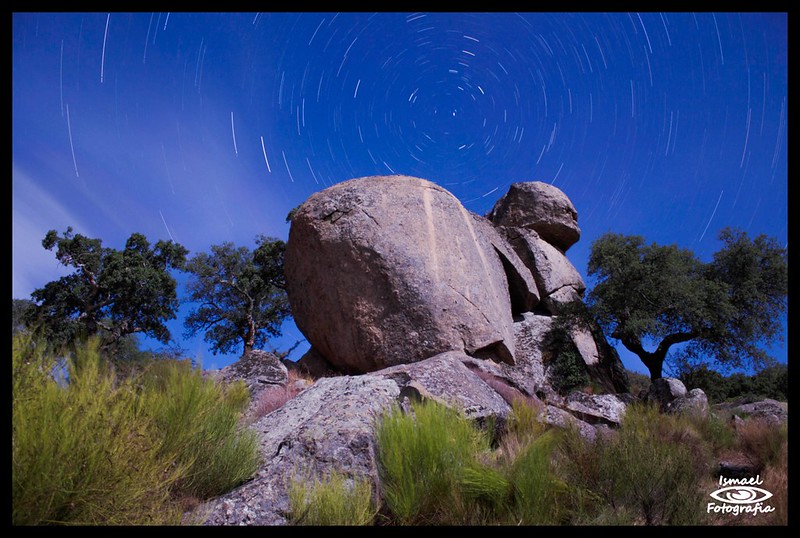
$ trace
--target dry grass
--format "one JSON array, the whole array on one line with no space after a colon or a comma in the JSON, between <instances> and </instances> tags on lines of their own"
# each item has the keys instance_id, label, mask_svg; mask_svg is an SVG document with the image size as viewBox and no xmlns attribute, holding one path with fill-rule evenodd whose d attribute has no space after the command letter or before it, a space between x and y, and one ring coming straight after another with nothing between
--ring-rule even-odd
<instances>
[{"instance_id":1,"label":"dry grass","mask_svg":"<svg viewBox=\"0 0 800 538\"><path fill-rule=\"evenodd\" d=\"M771 506L775 508L775 511L770 513L762 524L773 525L788 525L789 508L788 499L788 442L784 442L779 456L776 463L765 470L763 479L765 488L773 494L773 497L768 501Z\"/></svg>"},{"instance_id":2,"label":"dry grass","mask_svg":"<svg viewBox=\"0 0 800 538\"><path fill-rule=\"evenodd\" d=\"M767 466L777 462L780 457L782 448L787 440L787 429L785 425L779 425L760 419L752 418L744 421L737 429L737 444L742 453L747 457L757 472L763 471Z\"/></svg>"}]
</instances>

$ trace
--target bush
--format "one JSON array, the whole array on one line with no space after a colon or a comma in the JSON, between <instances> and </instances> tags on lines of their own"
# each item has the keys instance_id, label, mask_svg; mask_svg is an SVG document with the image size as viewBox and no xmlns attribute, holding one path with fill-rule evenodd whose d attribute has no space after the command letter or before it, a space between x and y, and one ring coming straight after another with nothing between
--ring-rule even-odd
<instances>
[{"instance_id":1,"label":"bush","mask_svg":"<svg viewBox=\"0 0 800 538\"><path fill-rule=\"evenodd\" d=\"M379 425L377 439L377 452L386 503L390 519L399 524L441 524L464 525L489 524L554 524L562 519L561 498L564 488L552 471L551 458L558 437L537 421L538 409L518 399L514 404L506 433L495 452L491 450L488 434L478 429L460 413L436 403L415 403L412 414L406 415L397 409L384 416Z\"/></svg>"},{"instance_id":2,"label":"bush","mask_svg":"<svg viewBox=\"0 0 800 538\"><path fill-rule=\"evenodd\" d=\"M293 525L369 525L373 523L377 511L373 499L371 482L365 478L349 478L339 472L333 472L326 478L294 479L290 482L289 495L291 514L290 520Z\"/></svg>"},{"instance_id":3,"label":"bush","mask_svg":"<svg viewBox=\"0 0 800 538\"><path fill-rule=\"evenodd\" d=\"M588 384L590 380L586 366L572 338L571 333L580 324L580 318L568 312L557 317L546 337L547 343L546 363L548 368L547 376L552 386L558 393L563 395L573 390L578 389Z\"/></svg>"},{"instance_id":4,"label":"bush","mask_svg":"<svg viewBox=\"0 0 800 538\"><path fill-rule=\"evenodd\" d=\"M555 430L549 430L531 442L526 449L513 463L509 472L513 489L513 500L510 508L513 525L551 525L560 523L562 516L562 498L565 488L553 473L551 462L554 447L557 440Z\"/></svg>"},{"instance_id":5,"label":"bush","mask_svg":"<svg viewBox=\"0 0 800 538\"><path fill-rule=\"evenodd\" d=\"M660 525L695 524L700 523L703 494L700 487L701 478L707 474L707 455L702 452L702 440L687 427L682 417L661 414L653 405L630 405L627 411L620 430L608 438L599 437L593 442L583 441L575 432L561 447L560 470L570 487L573 523L634 524Z\"/></svg>"},{"instance_id":6,"label":"bush","mask_svg":"<svg viewBox=\"0 0 800 538\"><path fill-rule=\"evenodd\" d=\"M64 524L102 525L178 524L184 509L178 500L190 496L205 497L222 493L254 473L258 459L254 434L238 431L238 410L247 404L247 389L236 385L224 387L204 378L186 363L167 361L154 363L139 376L119 378L98 351L97 340L74 346L75 353L66 363L66 376L58 382L52 373L62 367L55 358L41 351L46 347L28 337L17 336L12 350L13 404L12 444L12 522L21 525Z\"/></svg>"},{"instance_id":7,"label":"bush","mask_svg":"<svg viewBox=\"0 0 800 538\"><path fill-rule=\"evenodd\" d=\"M184 466L174 465L172 455L163 450L158 428L133 397L133 387L127 383L116 384L113 374L100 359L95 343L81 348L68 370L69 383L63 388L50 375L56 364L55 358L41 354L42 345L25 338L15 338L12 354L13 366L12 467L12 523L17 525L78 524L88 525L175 524L180 520L180 511L170 504L170 491L186 470Z\"/></svg>"},{"instance_id":8,"label":"bush","mask_svg":"<svg viewBox=\"0 0 800 538\"><path fill-rule=\"evenodd\" d=\"M388 508L400 524L440 524L455 523L463 517L463 506L457 486L465 468L477 469L476 454L488 450L489 444L488 437L480 432L459 412L435 403L415 402L412 406L413 414L406 414L399 408L394 408L382 417L376 428L377 456L379 471L384 489L383 496Z\"/></svg>"},{"instance_id":9,"label":"bush","mask_svg":"<svg viewBox=\"0 0 800 538\"><path fill-rule=\"evenodd\" d=\"M192 368L188 361L160 361L152 364L140 378L142 404L154 421L163 436L162 454L174 456L178 465L188 467L180 482L180 488L184 493L201 498L212 497L230 490L254 474L260 464L255 431L239 429L239 418L249 402L249 391L242 381L228 384L219 384L203 377L202 372Z\"/></svg>"}]
</instances>

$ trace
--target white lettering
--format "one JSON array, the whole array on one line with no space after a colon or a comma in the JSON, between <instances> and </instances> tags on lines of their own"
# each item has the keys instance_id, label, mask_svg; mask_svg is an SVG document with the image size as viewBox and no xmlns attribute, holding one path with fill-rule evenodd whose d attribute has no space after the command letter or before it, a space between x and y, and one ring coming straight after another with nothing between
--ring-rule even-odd
<instances>
[{"instance_id":1,"label":"white lettering","mask_svg":"<svg viewBox=\"0 0 800 538\"><path fill-rule=\"evenodd\" d=\"M760 477L760 475L756 475L755 477L736 479L738 478L726 478L722 476L719 477L719 485L724 487L729 486L755 486L762 485L763 481Z\"/></svg>"},{"instance_id":2,"label":"white lettering","mask_svg":"<svg viewBox=\"0 0 800 538\"><path fill-rule=\"evenodd\" d=\"M754 504L744 505L718 504L711 502L707 504L707 514L712 512L716 513L731 514L735 516L748 513L754 516L758 515L760 513L768 513L772 512L776 509L769 505L765 506L760 502Z\"/></svg>"}]
</instances>

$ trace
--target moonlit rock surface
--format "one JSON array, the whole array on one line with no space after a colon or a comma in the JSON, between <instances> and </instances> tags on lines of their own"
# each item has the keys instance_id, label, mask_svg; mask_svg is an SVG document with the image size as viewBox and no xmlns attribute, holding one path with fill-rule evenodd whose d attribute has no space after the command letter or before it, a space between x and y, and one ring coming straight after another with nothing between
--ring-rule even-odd
<instances>
[{"instance_id":1,"label":"moonlit rock surface","mask_svg":"<svg viewBox=\"0 0 800 538\"><path fill-rule=\"evenodd\" d=\"M507 270L515 282L532 282L530 274L523 278L514 271L525 266L518 260L504 264L501 256L516 257L510 247L502 254L491 244L500 236L488 233L449 191L427 180L405 176L375 176L348 180L312 195L293 215L284 263L288 292L295 322L311 344L325 359L345 372L360 373L422 360L445 351L463 351L472 356L513 363L515 351L511 300Z\"/></svg>"},{"instance_id":2,"label":"moonlit rock surface","mask_svg":"<svg viewBox=\"0 0 800 538\"><path fill-rule=\"evenodd\" d=\"M568 197L559 189L547 183L535 181L515 183L511 185L507 194L500 198L487 216L495 225L528 229L536 231L542 239L564 252L579 240L581 231L577 223L577 211Z\"/></svg>"}]
</instances>

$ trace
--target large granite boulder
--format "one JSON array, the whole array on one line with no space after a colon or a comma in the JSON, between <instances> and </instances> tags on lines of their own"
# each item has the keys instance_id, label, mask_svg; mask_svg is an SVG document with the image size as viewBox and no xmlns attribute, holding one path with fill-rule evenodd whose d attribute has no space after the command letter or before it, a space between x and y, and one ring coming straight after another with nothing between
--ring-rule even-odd
<instances>
[{"instance_id":1,"label":"large granite boulder","mask_svg":"<svg viewBox=\"0 0 800 538\"><path fill-rule=\"evenodd\" d=\"M463 351L470 355L513 364L515 354L511 302L528 308L538 295L526 270L511 248L497 249L499 236L467 210L450 192L429 181L406 176L377 176L348 180L311 195L293 214L285 256L287 291L295 322L315 351L344 373L362 373L422 360L445 351ZM512 301L512 293L525 293Z\"/></svg>"},{"instance_id":2,"label":"large granite boulder","mask_svg":"<svg viewBox=\"0 0 800 538\"><path fill-rule=\"evenodd\" d=\"M498 200L487 216L492 223L499 226L522 228L536 231L542 239L564 252L580 239L580 230L577 223L577 211L567 196L558 188L543 182L534 181L513 183L506 194Z\"/></svg>"}]
</instances>

